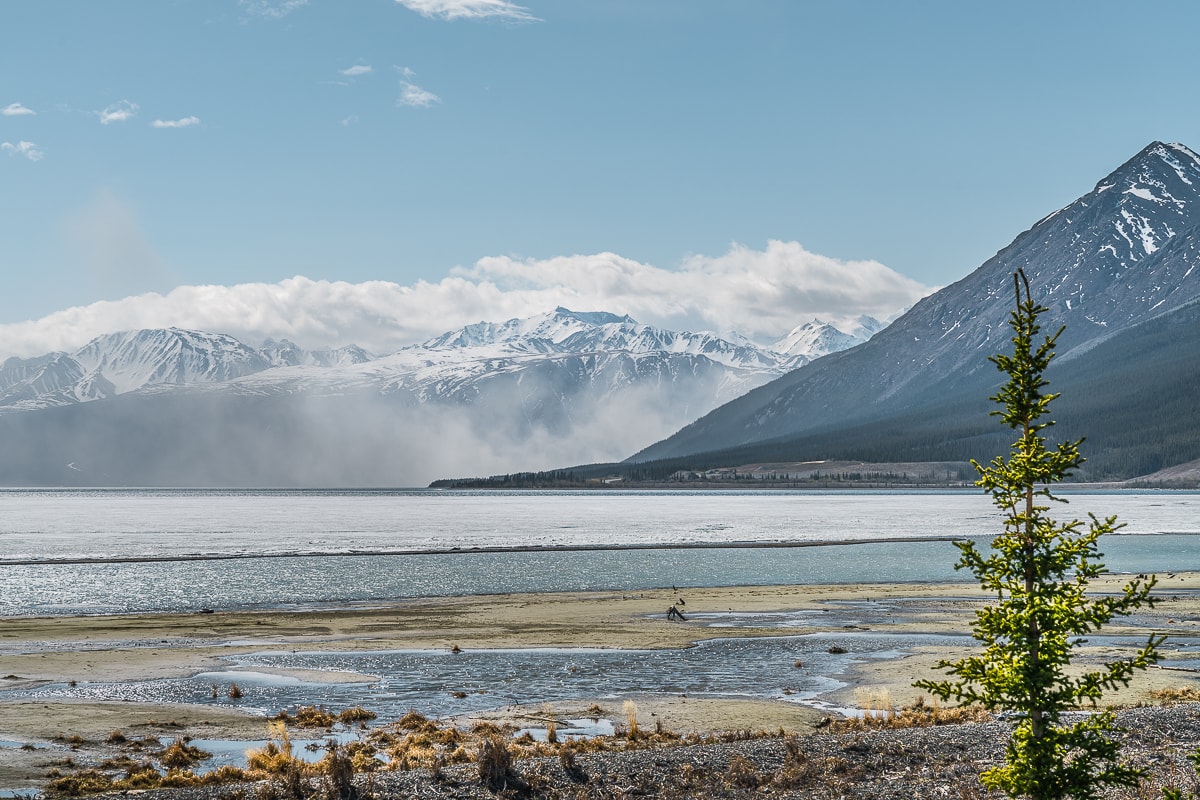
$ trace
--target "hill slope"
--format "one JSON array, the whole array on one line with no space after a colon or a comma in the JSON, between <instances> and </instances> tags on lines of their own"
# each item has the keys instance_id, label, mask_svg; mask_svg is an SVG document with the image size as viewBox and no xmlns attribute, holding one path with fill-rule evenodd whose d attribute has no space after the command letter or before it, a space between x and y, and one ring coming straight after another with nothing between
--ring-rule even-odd
<instances>
[{"instance_id":1,"label":"hill slope","mask_svg":"<svg viewBox=\"0 0 1200 800\"><path fill-rule=\"evenodd\" d=\"M966 278L931 295L863 345L828 356L721 407L673 435L628 459L632 462L675 461L725 463L731 459L772 460L767 452L820 453L817 457L858 457L850 452L886 451L887 460L911 460L917 451L985 458L995 451L980 449L977 436L992 437L986 398L1000 380L987 355L1008 349L1007 317L1013 301L1011 272L1022 267L1031 281L1034 297L1050 309L1042 321L1047 331L1066 325L1049 379L1067 396L1056 408L1064 437L1072 430L1087 430L1095 463L1097 439L1107 430L1101 446L1129 452L1158 446L1164 460L1200 458L1192 444L1193 415L1177 407L1182 390L1194 385L1200 349L1189 328L1200 293L1200 156L1182 145L1154 142L1101 181L1092 191L1034 225ZM1112 457L1114 475L1138 469L1132 462L1118 468ZM1171 409L1186 412L1164 421Z\"/></svg>"}]
</instances>

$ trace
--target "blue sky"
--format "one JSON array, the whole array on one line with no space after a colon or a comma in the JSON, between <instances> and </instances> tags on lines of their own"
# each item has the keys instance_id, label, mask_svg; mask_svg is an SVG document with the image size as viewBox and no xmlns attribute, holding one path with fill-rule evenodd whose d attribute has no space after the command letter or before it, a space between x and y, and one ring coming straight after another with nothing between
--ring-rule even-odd
<instances>
[{"instance_id":1,"label":"blue sky","mask_svg":"<svg viewBox=\"0 0 1200 800\"><path fill-rule=\"evenodd\" d=\"M582 310L605 309L676 327L738 329L765 341L814 316L887 315L969 272L1042 216L1074 199L1153 139L1200 145L1194 50L1200 6L1190 2L808 2L801 0L375 0L9 0L0 6L0 264L0 358L74 346L106 329L176 324L246 335L286 335L310 347L356 340L384 349L467 322L537 313L560 302Z\"/></svg>"}]
</instances>

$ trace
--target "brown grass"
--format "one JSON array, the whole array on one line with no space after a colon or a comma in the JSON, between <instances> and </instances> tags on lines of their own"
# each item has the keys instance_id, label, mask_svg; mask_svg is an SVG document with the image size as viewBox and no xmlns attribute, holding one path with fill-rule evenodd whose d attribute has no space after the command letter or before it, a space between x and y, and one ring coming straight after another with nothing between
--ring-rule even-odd
<instances>
[{"instance_id":1,"label":"brown grass","mask_svg":"<svg viewBox=\"0 0 1200 800\"><path fill-rule=\"evenodd\" d=\"M299 706L294 716L288 714L286 710L280 712L271 719L285 724L303 728L331 728L337 720L337 715L326 709L316 706Z\"/></svg>"},{"instance_id":2,"label":"brown grass","mask_svg":"<svg viewBox=\"0 0 1200 800\"><path fill-rule=\"evenodd\" d=\"M638 708L635 702L631 700L627 700L623 702L622 710L626 719L627 737L631 740L637 739L641 734L638 721Z\"/></svg>"},{"instance_id":3,"label":"brown grass","mask_svg":"<svg viewBox=\"0 0 1200 800\"><path fill-rule=\"evenodd\" d=\"M337 716L337 721L345 725L351 725L355 723L364 723L376 719L378 715L374 712L366 709L361 706L355 706L342 710Z\"/></svg>"},{"instance_id":4,"label":"brown grass","mask_svg":"<svg viewBox=\"0 0 1200 800\"><path fill-rule=\"evenodd\" d=\"M189 740L183 737L177 737L174 742L165 748L159 755L159 759L162 765L169 769L177 769L190 768L196 765L201 761L211 758L212 754L189 744Z\"/></svg>"},{"instance_id":5,"label":"brown grass","mask_svg":"<svg viewBox=\"0 0 1200 800\"><path fill-rule=\"evenodd\" d=\"M940 707L936 701L927 704L923 696L918 698L912 705L897 709L892 708L890 697L885 693L869 694L859 698L864 713L861 717L832 720L828 728L832 732L837 733L875 728L914 728L988 721L992 719L992 715L981 707L971 706Z\"/></svg>"},{"instance_id":6,"label":"brown grass","mask_svg":"<svg viewBox=\"0 0 1200 800\"><path fill-rule=\"evenodd\" d=\"M480 743L476 753L476 759L480 781L491 790L498 791L506 788L513 774L513 756L506 741L497 736L491 736L486 738Z\"/></svg>"},{"instance_id":7,"label":"brown grass","mask_svg":"<svg viewBox=\"0 0 1200 800\"><path fill-rule=\"evenodd\" d=\"M296 769L303 770L303 762L294 756L289 732L285 723L281 721L271 721L270 726L270 735L263 748L249 750L246 754L249 771L262 774L266 776L282 774L289 770Z\"/></svg>"},{"instance_id":8,"label":"brown grass","mask_svg":"<svg viewBox=\"0 0 1200 800\"><path fill-rule=\"evenodd\" d=\"M611 736L565 739L555 727L553 708L544 707L550 741L535 741L531 735L515 738L516 726L480 721L466 729L440 724L414 711L393 722L363 732L358 740L345 745L329 743L324 758L315 764L303 761L295 754L287 723L326 725L341 716L316 707L300 707L294 714L282 713L273 721L266 745L247 752L247 769L226 768L198 778L190 769L206 755L180 737L164 749L154 740L130 740L120 745L126 753L95 769L64 762L71 775L55 774L49 789L53 795L74 795L176 786L206 785L245 780L263 781L245 800L348 800L354 796L354 777L386 770L428 769L435 780L449 764L476 764L480 782L501 792L518 793L536 791L540 767L523 776L516 765L532 757L556 757L568 779L581 784L587 780L577 760L580 754L675 747L680 745L728 742L782 735L747 729L706 736L670 732L659 719L651 730L640 728L636 703L626 702L616 731ZM799 785L816 775L837 776L840 765L831 763L802 763L794 757L780 775L759 774L752 763L733 760L724 771L695 772L692 778L735 795L778 785ZM360 718L370 713L357 708L349 716ZM596 705L588 713L608 715Z\"/></svg>"},{"instance_id":9,"label":"brown grass","mask_svg":"<svg viewBox=\"0 0 1200 800\"><path fill-rule=\"evenodd\" d=\"M751 761L740 754L735 754L730 760L725 779L728 786L735 789L756 789L762 784L762 777Z\"/></svg>"},{"instance_id":10,"label":"brown grass","mask_svg":"<svg viewBox=\"0 0 1200 800\"><path fill-rule=\"evenodd\" d=\"M1172 705L1184 703L1193 703L1200 702L1200 689L1192 687L1180 687L1155 690L1148 693L1153 704L1162 705Z\"/></svg>"}]
</instances>

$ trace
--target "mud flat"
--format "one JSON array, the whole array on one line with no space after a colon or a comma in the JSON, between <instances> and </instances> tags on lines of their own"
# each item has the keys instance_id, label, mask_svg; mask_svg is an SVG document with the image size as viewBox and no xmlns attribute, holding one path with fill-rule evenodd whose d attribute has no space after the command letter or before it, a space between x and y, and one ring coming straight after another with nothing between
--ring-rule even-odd
<instances>
[{"instance_id":1,"label":"mud flat","mask_svg":"<svg viewBox=\"0 0 1200 800\"><path fill-rule=\"evenodd\" d=\"M704 638L795 635L796 629L760 625L761 616L777 612L820 611L846 604L903 609L903 618L888 625L889 632L967 633L975 610L989 599L975 585L962 583L661 589L641 592L556 593L437 598L299 611L253 611L0 619L0 789L36 785L50 761L69 755L71 737L80 737L88 748L99 748L114 729L133 735L188 736L200 739L256 740L266 737L266 718L221 707L23 698L9 691L74 681L133 681L183 677L229 668L231 655L283 648L294 651L570 647L607 648L682 648ZM1114 635L1139 637L1154 631L1170 633L1162 668L1153 669L1111 700L1129 705L1145 700L1153 690L1200 685L1190 665L1200 657L1200 574L1182 573L1161 578L1158 608L1105 631ZM653 695L636 697L640 724L693 733L748 729L801 731L813 728L827 711L794 703L752 699L707 699ZM930 675L938 658L954 658L971 645L966 638L962 647L930 647L854 665L851 674L838 676L844 687L818 699L832 708L854 708L886 702L899 706L917 698L912 681ZM342 672L278 670L280 675L315 682L354 682L365 676ZM510 707L471 716L519 720L538 715L537 707ZM584 715L592 701L555 702L555 715ZM1106 641L1085 650L1084 659L1120 657L1112 644ZM1097 592L1114 591L1129 578L1118 574L1092 584ZM621 702L598 697L594 701L620 720ZM688 622L668 621L666 611L674 605L684 609ZM723 615L730 621L717 628L709 623ZM826 629L835 640L841 626ZM819 625L804 632L823 632Z\"/></svg>"}]
</instances>

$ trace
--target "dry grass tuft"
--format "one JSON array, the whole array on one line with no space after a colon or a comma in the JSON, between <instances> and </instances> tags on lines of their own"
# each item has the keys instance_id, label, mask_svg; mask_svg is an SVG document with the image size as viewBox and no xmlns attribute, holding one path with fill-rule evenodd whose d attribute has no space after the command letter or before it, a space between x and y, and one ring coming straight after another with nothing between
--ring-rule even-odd
<instances>
[{"instance_id":1,"label":"dry grass tuft","mask_svg":"<svg viewBox=\"0 0 1200 800\"><path fill-rule=\"evenodd\" d=\"M482 736L505 734L516 729L510 726L503 726L493 722L485 720L478 720L473 722L470 731L474 735L484 737Z\"/></svg>"},{"instance_id":2,"label":"dry grass tuft","mask_svg":"<svg viewBox=\"0 0 1200 800\"><path fill-rule=\"evenodd\" d=\"M730 788L757 789L762 783L762 777L751 761L740 754L736 754L731 758L725 777L725 782Z\"/></svg>"},{"instance_id":3,"label":"dry grass tuft","mask_svg":"<svg viewBox=\"0 0 1200 800\"><path fill-rule=\"evenodd\" d=\"M481 783L493 791L499 792L507 788L509 783L516 777L513 771L513 757L507 742L497 736L489 736L480 743L476 755L476 762L478 766L478 772Z\"/></svg>"},{"instance_id":4,"label":"dry grass tuft","mask_svg":"<svg viewBox=\"0 0 1200 800\"><path fill-rule=\"evenodd\" d=\"M393 724L396 728L418 730L425 729L431 726L436 728L436 724L423 715L418 712L411 710Z\"/></svg>"},{"instance_id":5,"label":"dry grass tuft","mask_svg":"<svg viewBox=\"0 0 1200 800\"><path fill-rule=\"evenodd\" d=\"M627 700L623 702L622 710L626 720L626 738L633 740L638 739L641 734L638 722L638 708L635 702L631 700Z\"/></svg>"},{"instance_id":6,"label":"dry grass tuft","mask_svg":"<svg viewBox=\"0 0 1200 800\"><path fill-rule=\"evenodd\" d=\"M923 696L918 698L912 705L896 710L891 705L890 696L884 693L867 693L858 698L864 712L861 717L832 720L829 726L831 732L838 733L875 728L914 728L991 721L993 716L982 707L972 706L940 707L936 701L927 704Z\"/></svg>"},{"instance_id":7,"label":"dry grass tuft","mask_svg":"<svg viewBox=\"0 0 1200 800\"><path fill-rule=\"evenodd\" d=\"M546 723L547 742L553 744L558 742L557 725L557 721L553 707L547 704L542 707L542 713L545 719Z\"/></svg>"},{"instance_id":8,"label":"dry grass tuft","mask_svg":"<svg viewBox=\"0 0 1200 800\"><path fill-rule=\"evenodd\" d=\"M190 768L202 761L212 757L212 754L189 744L189 740L184 737L177 737L174 742L165 748L159 755L159 759L163 766L169 769L177 769Z\"/></svg>"},{"instance_id":9,"label":"dry grass tuft","mask_svg":"<svg viewBox=\"0 0 1200 800\"><path fill-rule=\"evenodd\" d=\"M376 719L378 715L376 713L366 709L361 706L356 706L342 710L337 716L337 721L345 725L351 725L357 723L364 723Z\"/></svg>"},{"instance_id":10,"label":"dry grass tuft","mask_svg":"<svg viewBox=\"0 0 1200 800\"><path fill-rule=\"evenodd\" d=\"M1192 687L1179 687L1154 690L1148 693L1152 702L1157 705L1169 705L1200 702L1200 689Z\"/></svg>"},{"instance_id":11,"label":"dry grass tuft","mask_svg":"<svg viewBox=\"0 0 1200 800\"><path fill-rule=\"evenodd\" d=\"M280 712L271 719L285 724L303 728L330 728L338 719L334 713L324 708L316 706L299 706L294 716L288 714L286 710Z\"/></svg>"},{"instance_id":12,"label":"dry grass tuft","mask_svg":"<svg viewBox=\"0 0 1200 800\"><path fill-rule=\"evenodd\" d=\"M294 755L289 733L286 724L281 721L271 721L269 739L263 748L249 750L246 754L248 767L251 772L260 773L265 776L282 775L293 770L304 771L304 763Z\"/></svg>"}]
</instances>

